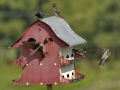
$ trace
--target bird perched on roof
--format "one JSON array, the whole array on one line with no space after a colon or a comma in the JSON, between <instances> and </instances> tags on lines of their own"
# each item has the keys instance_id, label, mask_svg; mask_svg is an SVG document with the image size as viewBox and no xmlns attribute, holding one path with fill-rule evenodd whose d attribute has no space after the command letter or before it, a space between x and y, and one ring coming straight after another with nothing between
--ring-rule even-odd
<instances>
[{"instance_id":1,"label":"bird perched on roof","mask_svg":"<svg viewBox=\"0 0 120 90\"><path fill-rule=\"evenodd\" d=\"M54 2L53 6L52 10L53 8L53 13L57 16L61 18L64 18L60 13L57 8L56 4Z\"/></svg>"},{"instance_id":2,"label":"bird perched on roof","mask_svg":"<svg viewBox=\"0 0 120 90\"><path fill-rule=\"evenodd\" d=\"M104 65L104 64L107 59L111 54L111 53L110 49L104 48L104 49L91 52L91 53L95 53L99 54L99 55L101 58L101 60L99 64L97 65Z\"/></svg>"},{"instance_id":3,"label":"bird perched on roof","mask_svg":"<svg viewBox=\"0 0 120 90\"><path fill-rule=\"evenodd\" d=\"M43 15L44 16L42 12L39 12L34 15L37 17L39 18L37 19L43 19Z\"/></svg>"}]
</instances>

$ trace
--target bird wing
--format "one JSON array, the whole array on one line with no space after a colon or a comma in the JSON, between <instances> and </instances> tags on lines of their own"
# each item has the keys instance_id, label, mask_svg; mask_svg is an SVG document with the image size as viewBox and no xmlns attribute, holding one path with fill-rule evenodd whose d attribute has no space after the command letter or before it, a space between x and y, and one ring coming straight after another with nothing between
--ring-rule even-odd
<instances>
[{"instance_id":1,"label":"bird wing","mask_svg":"<svg viewBox=\"0 0 120 90\"><path fill-rule=\"evenodd\" d=\"M43 58L45 58L44 51L44 47L42 45L40 48L40 52Z\"/></svg>"},{"instance_id":2,"label":"bird wing","mask_svg":"<svg viewBox=\"0 0 120 90\"><path fill-rule=\"evenodd\" d=\"M104 64L106 60L111 54L110 50L108 48L104 53L101 58L101 60L99 64L100 65L104 65Z\"/></svg>"},{"instance_id":3,"label":"bird wing","mask_svg":"<svg viewBox=\"0 0 120 90\"><path fill-rule=\"evenodd\" d=\"M23 41L22 44L29 49L35 49L37 47L37 43L34 42L36 41Z\"/></svg>"},{"instance_id":4,"label":"bird wing","mask_svg":"<svg viewBox=\"0 0 120 90\"><path fill-rule=\"evenodd\" d=\"M100 64L99 62L98 67L100 65L104 65L105 61L106 60L101 59Z\"/></svg>"},{"instance_id":5,"label":"bird wing","mask_svg":"<svg viewBox=\"0 0 120 90\"><path fill-rule=\"evenodd\" d=\"M105 59L106 60L110 55L111 53L108 48L103 54L101 58L101 59Z\"/></svg>"},{"instance_id":6,"label":"bird wing","mask_svg":"<svg viewBox=\"0 0 120 90\"><path fill-rule=\"evenodd\" d=\"M107 49L105 48L103 49L98 51L99 55L101 56L105 53Z\"/></svg>"},{"instance_id":7,"label":"bird wing","mask_svg":"<svg viewBox=\"0 0 120 90\"><path fill-rule=\"evenodd\" d=\"M29 54L29 56L31 56L37 52L37 51L41 51L40 52L43 58L45 58L44 51L44 45L42 43L38 43L39 45L36 49Z\"/></svg>"},{"instance_id":8,"label":"bird wing","mask_svg":"<svg viewBox=\"0 0 120 90\"><path fill-rule=\"evenodd\" d=\"M28 55L31 56L37 52L39 50L40 46L38 47L33 51Z\"/></svg>"}]
</instances>

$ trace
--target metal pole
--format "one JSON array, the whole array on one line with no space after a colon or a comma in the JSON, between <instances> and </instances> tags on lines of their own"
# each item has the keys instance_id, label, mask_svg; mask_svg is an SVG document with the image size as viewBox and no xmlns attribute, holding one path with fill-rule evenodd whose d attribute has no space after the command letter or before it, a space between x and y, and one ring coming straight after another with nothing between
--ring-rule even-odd
<instances>
[{"instance_id":1,"label":"metal pole","mask_svg":"<svg viewBox=\"0 0 120 90\"><path fill-rule=\"evenodd\" d=\"M47 84L47 90L52 90L52 84Z\"/></svg>"}]
</instances>

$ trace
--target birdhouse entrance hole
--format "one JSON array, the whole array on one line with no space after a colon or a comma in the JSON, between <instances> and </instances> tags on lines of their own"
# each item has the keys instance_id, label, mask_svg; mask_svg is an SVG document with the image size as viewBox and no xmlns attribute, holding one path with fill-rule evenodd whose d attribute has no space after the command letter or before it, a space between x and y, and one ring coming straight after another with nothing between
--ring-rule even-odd
<instances>
[{"instance_id":1,"label":"birdhouse entrance hole","mask_svg":"<svg viewBox=\"0 0 120 90\"><path fill-rule=\"evenodd\" d=\"M31 39L28 39L28 41L32 41L36 42L37 41L33 38L29 38Z\"/></svg>"}]
</instances>

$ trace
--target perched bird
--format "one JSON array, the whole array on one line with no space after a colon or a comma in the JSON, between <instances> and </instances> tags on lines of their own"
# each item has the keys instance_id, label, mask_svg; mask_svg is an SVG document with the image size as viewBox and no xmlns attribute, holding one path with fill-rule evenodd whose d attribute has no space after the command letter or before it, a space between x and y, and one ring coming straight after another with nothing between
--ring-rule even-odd
<instances>
[{"instance_id":1,"label":"perched bird","mask_svg":"<svg viewBox=\"0 0 120 90\"><path fill-rule=\"evenodd\" d=\"M79 50L73 49L72 48L72 52L80 56L81 55L85 54L87 51L87 47L85 47Z\"/></svg>"},{"instance_id":2,"label":"perched bird","mask_svg":"<svg viewBox=\"0 0 120 90\"><path fill-rule=\"evenodd\" d=\"M37 43L34 41L22 41L23 46L24 46L29 49L33 49L37 48Z\"/></svg>"},{"instance_id":3,"label":"perched bird","mask_svg":"<svg viewBox=\"0 0 120 90\"><path fill-rule=\"evenodd\" d=\"M85 47L79 50L73 49L72 50L73 52L84 53L86 53L87 49L87 47Z\"/></svg>"},{"instance_id":4,"label":"perched bird","mask_svg":"<svg viewBox=\"0 0 120 90\"><path fill-rule=\"evenodd\" d=\"M44 16L42 12L39 12L34 15L37 17L39 18L37 19L43 19L43 15Z\"/></svg>"},{"instance_id":5,"label":"perched bird","mask_svg":"<svg viewBox=\"0 0 120 90\"><path fill-rule=\"evenodd\" d=\"M52 10L53 8L53 13L57 16L61 18L65 18L61 15L60 14L60 13L57 8L56 4L54 2L53 6Z\"/></svg>"},{"instance_id":6,"label":"perched bird","mask_svg":"<svg viewBox=\"0 0 120 90\"><path fill-rule=\"evenodd\" d=\"M51 38L46 38L43 43L44 44L49 43L47 42L53 41Z\"/></svg>"},{"instance_id":7,"label":"perched bird","mask_svg":"<svg viewBox=\"0 0 120 90\"><path fill-rule=\"evenodd\" d=\"M95 53L99 54L99 55L101 58L101 60L99 64L97 65L104 65L104 64L107 59L111 54L111 53L110 49L104 48L104 49L91 52L91 53Z\"/></svg>"},{"instance_id":8,"label":"perched bird","mask_svg":"<svg viewBox=\"0 0 120 90\"><path fill-rule=\"evenodd\" d=\"M85 47L80 50L79 51L79 52L86 53L87 51L87 47Z\"/></svg>"}]
</instances>

